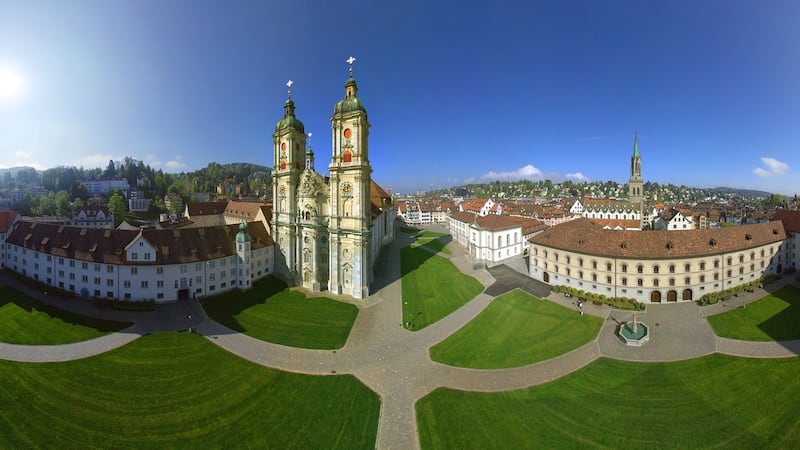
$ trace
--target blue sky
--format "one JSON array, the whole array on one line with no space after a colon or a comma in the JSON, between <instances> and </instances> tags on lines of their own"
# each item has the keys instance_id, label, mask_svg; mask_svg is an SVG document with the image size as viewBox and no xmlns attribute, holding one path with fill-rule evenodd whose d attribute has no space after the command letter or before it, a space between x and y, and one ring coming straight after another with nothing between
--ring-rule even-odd
<instances>
[{"instance_id":1,"label":"blue sky","mask_svg":"<svg viewBox=\"0 0 800 450\"><path fill-rule=\"evenodd\" d=\"M761 189L791 195L799 191L800 145L800 1L586 1L514 2L236 1L0 1L0 168L24 164L42 168L64 165L104 168L108 160L131 156L172 172L193 170L215 162L251 162L271 166L274 125L282 116L288 78L292 80L298 117L312 133L318 171L325 172L330 159L330 118L335 102L343 97L348 55L356 56L355 75L371 123L370 152L374 180L398 193L499 179L610 180L626 183L634 133L638 131L645 180L702 187L727 186Z\"/></svg>"}]
</instances>

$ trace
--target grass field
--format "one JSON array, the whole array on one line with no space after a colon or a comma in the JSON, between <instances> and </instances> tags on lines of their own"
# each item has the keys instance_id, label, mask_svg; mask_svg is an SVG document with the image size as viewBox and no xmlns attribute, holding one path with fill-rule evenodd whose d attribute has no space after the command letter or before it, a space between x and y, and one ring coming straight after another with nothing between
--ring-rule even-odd
<instances>
[{"instance_id":1,"label":"grass field","mask_svg":"<svg viewBox=\"0 0 800 450\"><path fill-rule=\"evenodd\" d=\"M431 359L445 364L463 367L489 369L521 366L552 358L578 348L596 337L603 323L601 318L588 315L581 316L578 312L547 301L542 301L521 290L514 290L493 300L491 304L473 320L445 340L430 349Z\"/></svg>"},{"instance_id":2,"label":"grass field","mask_svg":"<svg viewBox=\"0 0 800 450\"><path fill-rule=\"evenodd\" d=\"M438 252L442 252L444 254L451 254L450 250L445 247L446 244L439 239L449 235L450 234L428 231L424 231L419 233L415 236L417 244L428 248Z\"/></svg>"},{"instance_id":3,"label":"grass field","mask_svg":"<svg viewBox=\"0 0 800 450\"><path fill-rule=\"evenodd\" d=\"M87 359L63 363L31 364L0 361L0 404L0 448L343 448L374 448L380 404L379 397L351 376L320 377L294 374L264 368L241 359L217 347L198 335L183 332L148 335L111 352Z\"/></svg>"},{"instance_id":4,"label":"grass field","mask_svg":"<svg viewBox=\"0 0 800 450\"><path fill-rule=\"evenodd\" d=\"M56 345L83 341L99 337L129 327L130 323L108 321L81 316L43 304L8 286L2 286L0 290L0 342L29 345Z\"/></svg>"},{"instance_id":5,"label":"grass field","mask_svg":"<svg viewBox=\"0 0 800 450\"><path fill-rule=\"evenodd\" d=\"M739 307L724 313L708 317L708 321L717 335L728 338L755 341L779 341L800 339L800 329L797 325L800 321L800 290L791 286L785 286L779 290L759 300L749 304L744 308ZM735 304L735 300L729 300Z\"/></svg>"},{"instance_id":6,"label":"grass field","mask_svg":"<svg viewBox=\"0 0 800 450\"><path fill-rule=\"evenodd\" d=\"M676 363L635 363L601 359L575 373L547 384L523 390L495 394L473 393L443 389L436 390L416 403L421 448L619 448L800 448L800 358L772 360L738 358L721 355L712 356Z\"/></svg>"},{"instance_id":7,"label":"grass field","mask_svg":"<svg viewBox=\"0 0 800 450\"><path fill-rule=\"evenodd\" d=\"M240 292L229 292L205 300L203 305L209 317L230 328L264 341L295 347L314 349L337 349L342 347L345 343L358 313L356 306L321 297L308 298L302 293L288 290L285 283L275 278L269 277L254 284L251 290Z\"/></svg>"},{"instance_id":8,"label":"grass field","mask_svg":"<svg viewBox=\"0 0 800 450\"><path fill-rule=\"evenodd\" d=\"M484 287L475 278L462 274L449 260L432 254L428 251L416 248L404 247L401 251L401 256L403 311L403 322L406 327L413 330L419 330L439 320L462 306L481 292ZM408 322L412 322L412 326L407 326Z\"/></svg>"}]
</instances>

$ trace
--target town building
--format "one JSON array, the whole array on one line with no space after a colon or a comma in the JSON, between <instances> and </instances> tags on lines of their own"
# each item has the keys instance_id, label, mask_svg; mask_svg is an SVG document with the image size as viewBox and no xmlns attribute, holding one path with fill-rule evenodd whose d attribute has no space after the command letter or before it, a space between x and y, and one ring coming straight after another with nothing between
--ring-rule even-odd
<instances>
[{"instance_id":1,"label":"town building","mask_svg":"<svg viewBox=\"0 0 800 450\"><path fill-rule=\"evenodd\" d=\"M331 121L332 129L332 157L327 178L316 172L314 152L307 142L304 125L295 115L295 104L291 96L291 88L284 106L284 117L277 122L273 136L274 148L272 234L279 250L277 264L290 281L316 292L326 288L331 294L341 294L360 299L368 298L373 277L373 269L381 248L394 238L394 210L391 198L371 178L372 169L369 159L368 139L370 126L362 100L357 95L357 85L350 66L350 75L345 84L345 97L336 103Z\"/></svg>"},{"instance_id":2,"label":"town building","mask_svg":"<svg viewBox=\"0 0 800 450\"><path fill-rule=\"evenodd\" d=\"M78 212L73 215L70 221L71 226L106 229L112 229L115 225L115 219L114 214L110 212L106 206L94 205L85 205L78 210Z\"/></svg>"},{"instance_id":3,"label":"town building","mask_svg":"<svg viewBox=\"0 0 800 450\"><path fill-rule=\"evenodd\" d=\"M464 248L471 257L474 262L492 266L499 264L509 259L522 257L528 249L529 239L548 228L545 224L537 220L523 217L491 214L484 216L469 212L454 212L449 219L449 227L452 238Z\"/></svg>"},{"instance_id":4,"label":"town building","mask_svg":"<svg viewBox=\"0 0 800 450\"><path fill-rule=\"evenodd\" d=\"M5 244L4 261L5 267L29 278L82 297L133 301L150 300L161 302L203 297L235 289L248 289L253 282L274 273L274 242L263 224L258 222L200 228L127 230L123 229L105 230L18 220L12 227Z\"/></svg>"},{"instance_id":5,"label":"town building","mask_svg":"<svg viewBox=\"0 0 800 450\"><path fill-rule=\"evenodd\" d=\"M615 297L632 298L643 303L678 302L696 300L706 293L721 291L754 281L766 276L781 274L790 266L790 247L782 221L724 228L689 230L679 233L668 231L614 231L605 229L583 218L555 226L531 239L529 257L530 277L554 286L568 286L592 293Z\"/></svg>"},{"instance_id":6,"label":"town building","mask_svg":"<svg viewBox=\"0 0 800 450\"><path fill-rule=\"evenodd\" d=\"M107 195L112 190L116 190L123 191L126 196L131 187L126 179L112 179L110 180L84 180L79 182L87 189L87 191L90 196L97 195Z\"/></svg>"},{"instance_id":7,"label":"town building","mask_svg":"<svg viewBox=\"0 0 800 450\"><path fill-rule=\"evenodd\" d=\"M19 219L19 215L14 211L0 211L0 269L5 269L7 250L6 240L13 224Z\"/></svg>"}]
</instances>

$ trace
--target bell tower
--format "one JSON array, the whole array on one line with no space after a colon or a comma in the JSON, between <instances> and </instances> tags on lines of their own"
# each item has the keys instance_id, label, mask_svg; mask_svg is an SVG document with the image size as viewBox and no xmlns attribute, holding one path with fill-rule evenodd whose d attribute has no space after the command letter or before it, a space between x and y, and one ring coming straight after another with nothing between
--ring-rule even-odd
<instances>
[{"instance_id":1,"label":"bell tower","mask_svg":"<svg viewBox=\"0 0 800 450\"><path fill-rule=\"evenodd\" d=\"M273 184L273 215L272 226L273 237L281 254L276 254L276 270L283 270L296 279L298 270L297 263L297 222L298 218L297 189L300 175L304 166L304 153L306 142L306 137L303 123L295 117L295 105L291 95L291 87L293 83L290 79L286 84L288 88L288 97L284 105L284 117L278 121L273 135L274 153Z\"/></svg>"},{"instance_id":2,"label":"bell tower","mask_svg":"<svg viewBox=\"0 0 800 450\"><path fill-rule=\"evenodd\" d=\"M370 191L372 170L368 158L368 138L370 125L367 120L367 113L361 100L357 96L357 85L353 75L353 63L356 59L351 56L347 61L350 75L345 84L345 98L336 103L332 120L332 159L329 167L330 175L330 260L328 286L330 293L350 295L361 300L369 296L369 288L373 275L371 269L371 228L372 224Z\"/></svg>"},{"instance_id":3,"label":"bell tower","mask_svg":"<svg viewBox=\"0 0 800 450\"><path fill-rule=\"evenodd\" d=\"M644 209L644 197L641 158L638 145L638 133L635 133L633 154L631 160L629 186L629 202L635 205L640 214L640 217L643 217Z\"/></svg>"}]
</instances>

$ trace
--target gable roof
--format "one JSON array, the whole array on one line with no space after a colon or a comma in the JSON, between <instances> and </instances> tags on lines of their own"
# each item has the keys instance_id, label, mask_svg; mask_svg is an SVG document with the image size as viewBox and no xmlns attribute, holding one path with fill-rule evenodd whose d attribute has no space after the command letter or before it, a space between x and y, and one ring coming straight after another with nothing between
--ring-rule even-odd
<instances>
[{"instance_id":1,"label":"gable roof","mask_svg":"<svg viewBox=\"0 0 800 450\"><path fill-rule=\"evenodd\" d=\"M231 217L240 218L247 221L255 221L259 211L262 211L262 208L266 206L264 203L258 202L234 201L229 201L224 209L224 215ZM264 217L268 219L266 210Z\"/></svg>"},{"instance_id":2,"label":"gable roof","mask_svg":"<svg viewBox=\"0 0 800 450\"><path fill-rule=\"evenodd\" d=\"M790 210L776 210L772 219L781 221L787 231L795 233L800 232L800 211Z\"/></svg>"},{"instance_id":3,"label":"gable roof","mask_svg":"<svg viewBox=\"0 0 800 450\"><path fill-rule=\"evenodd\" d=\"M60 257L107 264L176 264L197 262L235 255L235 236L239 229L237 224L209 227L176 229L108 230L24 221L18 221L6 241L10 244ZM135 261L131 262L126 260L125 248L140 235L156 248L156 261L152 262ZM275 244L262 222L247 223L247 231L251 238L251 249L256 249Z\"/></svg>"},{"instance_id":4,"label":"gable roof","mask_svg":"<svg viewBox=\"0 0 800 450\"><path fill-rule=\"evenodd\" d=\"M224 213L227 205L227 202L190 202L186 204L186 209L188 213L189 217L195 216L212 215L219 215Z\"/></svg>"},{"instance_id":5,"label":"gable roof","mask_svg":"<svg viewBox=\"0 0 800 450\"><path fill-rule=\"evenodd\" d=\"M0 211L0 233L3 233L7 231L18 216L18 213L15 211Z\"/></svg>"},{"instance_id":6,"label":"gable roof","mask_svg":"<svg viewBox=\"0 0 800 450\"><path fill-rule=\"evenodd\" d=\"M751 225L712 229L686 230L679 233L665 230L643 231L619 231L602 229L587 219L582 218L557 225L529 240L532 244L538 244L553 248L600 256L645 259L690 257L719 254L749 249L770 243L782 241L787 237L782 222L768 222Z\"/></svg>"}]
</instances>

